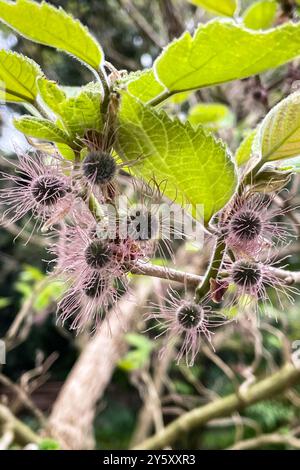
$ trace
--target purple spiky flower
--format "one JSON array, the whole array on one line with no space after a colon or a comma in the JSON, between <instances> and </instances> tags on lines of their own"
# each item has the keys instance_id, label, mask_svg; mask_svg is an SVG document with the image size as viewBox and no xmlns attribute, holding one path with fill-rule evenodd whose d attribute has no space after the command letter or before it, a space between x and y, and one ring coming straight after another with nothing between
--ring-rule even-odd
<instances>
[{"instance_id":1,"label":"purple spiky flower","mask_svg":"<svg viewBox=\"0 0 300 470\"><path fill-rule=\"evenodd\" d=\"M181 346L176 357L178 364L184 356L188 366L192 366L201 346L201 342L204 338L210 344L212 340L212 329L225 323L225 318L220 314L214 313L208 303L208 299L204 299L202 303L198 304L191 300L181 299L179 293L170 288L167 298L158 306L154 306L154 309L159 311L149 314L147 320L156 320L163 331L156 338L161 336L162 334L166 334L166 343L168 344L161 349L160 354L163 354L170 343L175 344L178 340L182 340Z\"/></svg>"},{"instance_id":2,"label":"purple spiky flower","mask_svg":"<svg viewBox=\"0 0 300 470\"><path fill-rule=\"evenodd\" d=\"M277 245L286 241L290 235L287 224L278 220L286 211L272 207L274 197L267 197L261 194L247 194L243 196L236 197L230 208L226 208L226 214L221 214L220 227L225 237L227 245L239 253L254 256L261 252L263 249L268 248L273 245Z\"/></svg>"},{"instance_id":3,"label":"purple spiky flower","mask_svg":"<svg viewBox=\"0 0 300 470\"><path fill-rule=\"evenodd\" d=\"M237 305L242 310L248 310L253 313L267 313L268 306L272 306L272 297L276 297L278 305L284 310L284 301L286 300L293 304L295 295L299 295L299 290L295 287L288 284L278 275L278 262L273 262L269 260L265 262L255 260L247 258L243 258L233 262L229 261L224 261L224 271L227 275L220 283L220 285L226 293L224 296L224 306L230 308Z\"/></svg>"},{"instance_id":4,"label":"purple spiky flower","mask_svg":"<svg viewBox=\"0 0 300 470\"><path fill-rule=\"evenodd\" d=\"M46 221L51 225L61 219L70 209L74 200L74 196L72 190L71 178L64 173L62 163L62 158L58 156L50 157L41 153L36 153L32 155L25 153L18 154L18 160L17 164L13 164L15 168L15 174L1 173L1 179L12 184L8 187L4 188L0 190L0 200L4 210L4 215L10 222L14 222L20 219L28 213L42 225Z\"/></svg>"},{"instance_id":5,"label":"purple spiky flower","mask_svg":"<svg viewBox=\"0 0 300 470\"><path fill-rule=\"evenodd\" d=\"M112 276L107 275L103 277L99 272L94 271L80 283L78 279L73 279L74 283L72 286L72 278L68 278L71 286L66 292L58 304L57 308L59 319L63 324L70 319L72 319L70 328L80 331L88 327L97 328L106 316L108 309L116 305L119 297L118 291L114 284L114 280Z\"/></svg>"}]
</instances>

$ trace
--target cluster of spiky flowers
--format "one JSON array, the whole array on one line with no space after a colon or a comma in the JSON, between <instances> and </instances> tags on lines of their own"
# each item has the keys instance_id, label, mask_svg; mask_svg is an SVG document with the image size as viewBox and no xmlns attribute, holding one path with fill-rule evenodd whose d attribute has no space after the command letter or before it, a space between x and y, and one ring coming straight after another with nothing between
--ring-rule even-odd
<instances>
[{"instance_id":1,"label":"cluster of spiky flowers","mask_svg":"<svg viewBox=\"0 0 300 470\"><path fill-rule=\"evenodd\" d=\"M292 234L287 223L281 221L287 211L273 207L276 196L248 192L241 196L236 196L232 203L221 215L219 221L219 229L226 243L227 250L221 268L223 276L215 284L214 299L218 301L224 300L224 307L230 310L234 308L239 312L248 312L256 314L268 312L268 307L272 304L268 289L272 288L272 296L276 298L279 305L283 308L284 299L293 302L294 295L299 293L295 287L286 284L278 275L278 269L282 260L275 261L278 255L278 249L289 243Z\"/></svg>"},{"instance_id":2,"label":"cluster of spiky flowers","mask_svg":"<svg viewBox=\"0 0 300 470\"><path fill-rule=\"evenodd\" d=\"M5 223L15 222L27 216L26 224L33 222L33 229L40 228L53 234L55 241L48 250L55 255L55 268L52 272L52 276L59 276L66 284L67 288L63 297L58 303L58 313L62 322L71 320L70 328L78 330L96 327L111 307L116 307L118 299L128 287L128 274L136 263L148 261L159 245L159 237L160 227L163 223L159 211L153 210L143 196L139 204L132 207L123 214L118 213L117 198L119 194L118 176L123 165L117 161L112 151L112 146L100 135L95 133L83 142L85 150L81 161L71 164L58 154L50 155L40 152L17 154L18 160L14 165L14 173L2 173L2 178L6 183L6 187L0 191L0 199ZM149 200L159 195L159 189L151 190ZM109 213L110 208L114 209L112 222Z\"/></svg>"},{"instance_id":3,"label":"cluster of spiky flowers","mask_svg":"<svg viewBox=\"0 0 300 470\"><path fill-rule=\"evenodd\" d=\"M34 228L38 227L52 232L55 240L49 251L55 254L55 268L51 274L60 277L66 283L67 289L58 304L59 317L63 323L67 321L72 329L95 328L104 317L112 306L118 315L118 299L128 288L128 273L157 253L162 257L166 253L169 259L173 257L172 241L186 237L182 230L182 219L178 225L175 214L170 225L170 202L164 211L160 186L156 184L144 185L138 190L134 182L133 193L136 204L126 208L124 214L117 206L117 197L121 194L120 175L123 165L117 161L110 144L100 135L95 133L82 142L84 147L81 158L72 164L58 154L50 155L38 152L31 154L20 154L13 174L3 173L2 177L7 183L6 188L0 191L0 198L5 221L15 222L30 213L26 223L34 222ZM291 300L296 290L279 279L273 264L266 252L288 242L289 236L286 226L281 222L284 211L273 209L274 198L260 194L244 191L243 195L235 196L233 202L220 213L215 230L225 249L216 273L208 272L208 282L197 291L195 298L184 298L172 289L157 311L153 309L149 319L156 319L166 332L166 342L180 344L177 360L185 356L188 366L193 363L200 347L202 338L210 343L214 329L228 321L220 312L237 305L244 310L249 306L257 312L259 304L265 306L270 302L269 287L273 288L281 306L283 295ZM224 310L212 307L223 301ZM111 224L111 209L114 217Z\"/></svg>"},{"instance_id":4,"label":"cluster of spiky flowers","mask_svg":"<svg viewBox=\"0 0 300 470\"><path fill-rule=\"evenodd\" d=\"M158 313L150 314L150 319L156 318L163 331L167 330L167 346L182 337L177 357L178 361L185 355L187 365L192 365L201 345L201 338L211 343L214 328L231 321L232 317L240 312L258 316L258 313L268 313L268 308L272 303L271 299L275 297L277 303L283 310L285 298L292 303L298 291L295 287L286 284L278 275L278 267L282 261L275 261L278 248L288 243L291 235L288 225L281 221L287 210L273 208L275 197L246 191L242 196L236 195L231 204L219 214L216 230L218 241L223 248L221 253L216 252L220 259L215 260L218 267L214 272L208 269L208 287L199 298L196 291L196 298L184 299L176 292L170 290L166 299L159 304ZM271 256L271 249L276 252ZM162 353L167 348L163 346Z\"/></svg>"}]
</instances>

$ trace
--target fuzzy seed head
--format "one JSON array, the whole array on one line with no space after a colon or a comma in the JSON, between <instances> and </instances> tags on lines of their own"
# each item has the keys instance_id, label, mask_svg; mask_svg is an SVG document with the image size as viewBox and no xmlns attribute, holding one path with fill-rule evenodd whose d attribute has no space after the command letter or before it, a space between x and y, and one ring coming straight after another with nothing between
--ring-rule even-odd
<instances>
[{"instance_id":1,"label":"fuzzy seed head","mask_svg":"<svg viewBox=\"0 0 300 470\"><path fill-rule=\"evenodd\" d=\"M104 278L103 278L98 274L96 274L87 282L83 290L87 297L94 298L100 297L104 293L107 288L107 283Z\"/></svg>"},{"instance_id":2,"label":"fuzzy seed head","mask_svg":"<svg viewBox=\"0 0 300 470\"><path fill-rule=\"evenodd\" d=\"M188 303L181 305L178 309L176 313L177 319L179 323L184 330L190 330L196 328L200 326L204 318L204 312L203 308L199 305L192 302L188 302Z\"/></svg>"},{"instance_id":3,"label":"fuzzy seed head","mask_svg":"<svg viewBox=\"0 0 300 470\"><path fill-rule=\"evenodd\" d=\"M258 264L254 262L247 261L241 260L243 261L237 261L234 265L232 271L232 278L235 284L246 289L250 289L260 284L262 277L262 272L261 268Z\"/></svg>"},{"instance_id":4,"label":"fuzzy seed head","mask_svg":"<svg viewBox=\"0 0 300 470\"><path fill-rule=\"evenodd\" d=\"M32 182L31 192L34 198L37 203L46 206L51 206L57 204L58 200L62 198L66 195L67 189L64 183L58 178L56 176L46 175L47 176L42 176Z\"/></svg>"},{"instance_id":5,"label":"fuzzy seed head","mask_svg":"<svg viewBox=\"0 0 300 470\"><path fill-rule=\"evenodd\" d=\"M111 258L112 254L110 247L107 244L100 240L93 240L87 247L85 251L85 259L88 265L93 269L100 269L105 267L109 262Z\"/></svg>"},{"instance_id":6,"label":"fuzzy seed head","mask_svg":"<svg viewBox=\"0 0 300 470\"><path fill-rule=\"evenodd\" d=\"M262 230L262 223L259 215L252 211L244 211L236 214L232 219L230 224L230 228L233 233L241 242L245 242L255 240L260 234Z\"/></svg>"},{"instance_id":7,"label":"fuzzy seed head","mask_svg":"<svg viewBox=\"0 0 300 470\"><path fill-rule=\"evenodd\" d=\"M91 151L85 158L83 164L83 172L87 179L99 185L104 185L108 184L112 181L116 174L117 170L117 166L115 160L111 154L101 151Z\"/></svg>"}]
</instances>

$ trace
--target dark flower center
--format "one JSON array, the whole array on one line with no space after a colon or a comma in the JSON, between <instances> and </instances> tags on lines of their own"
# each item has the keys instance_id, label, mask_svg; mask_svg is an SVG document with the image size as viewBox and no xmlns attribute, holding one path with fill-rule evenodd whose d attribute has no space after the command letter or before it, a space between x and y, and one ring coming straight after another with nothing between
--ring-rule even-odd
<instances>
[{"instance_id":1,"label":"dark flower center","mask_svg":"<svg viewBox=\"0 0 300 470\"><path fill-rule=\"evenodd\" d=\"M157 233L159 225L159 221L155 214L147 210L143 211L139 210L133 214L129 216L127 221L128 227L128 235L136 240L140 241L144 241L152 239Z\"/></svg>"},{"instance_id":2,"label":"dark flower center","mask_svg":"<svg viewBox=\"0 0 300 470\"><path fill-rule=\"evenodd\" d=\"M100 151L91 151L85 158L83 164L83 171L85 176L90 180L97 184L102 185L110 183L116 174L117 170L117 166L114 158L108 153Z\"/></svg>"},{"instance_id":3,"label":"dark flower center","mask_svg":"<svg viewBox=\"0 0 300 470\"><path fill-rule=\"evenodd\" d=\"M84 288L84 290L85 294L89 297L99 297L104 293L107 288L107 284L106 280L99 275L100 274L97 274L92 277L86 284Z\"/></svg>"},{"instance_id":4,"label":"dark flower center","mask_svg":"<svg viewBox=\"0 0 300 470\"><path fill-rule=\"evenodd\" d=\"M62 198L66 195L67 189L64 183L58 178L54 176L43 176L33 182L31 189L32 194L37 203L47 206L56 204L58 200Z\"/></svg>"},{"instance_id":5,"label":"dark flower center","mask_svg":"<svg viewBox=\"0 0 300 470\"><path fill-rule=\"evenodd\" d=\"M230 224L230 227L233 233L242 241L252 241L260 234L262 229L262 225L260 217L256 214L250 211L247 211L234 215Z\"/></svg>"},{"instance_id":6,"label":"dark flower center","mask_svg":"<svg viewBox=\"0 0 300 470\"><path fill-rule=\"evenodd\" d=\"M184 329L188 330L197 327L201 322L203 320L204 314L203 308L199 305L192 302L182 305L177 311L176 316L177 314L177 319L180 324Z\"/></svg>"},{"instance_id":7,"label":"dark flower center","mask_svg":"<svg viewBox=\"0 0 300 470\"><path fill-rule=\"evenodd\" d=\"M110 260L112 255L111 249L107 244L102 241L98 240L93 240L88 246L85 251L85 258L88 265L94 269L100 269L106 266Z\"/></svg>"},{"instance_id":8,"label":"dark flower center","mask_svg":"<svg viewBox=\"0 0 300 470\"><path fill-rule=\"evenodd\" d=\"M239 261L234 264L232 273L232 277L235 284L241 287L248 288L255 286L260 282L262 278L262 274L260 266L256 263L245 261Z\"/></svg>"}]
</instances>

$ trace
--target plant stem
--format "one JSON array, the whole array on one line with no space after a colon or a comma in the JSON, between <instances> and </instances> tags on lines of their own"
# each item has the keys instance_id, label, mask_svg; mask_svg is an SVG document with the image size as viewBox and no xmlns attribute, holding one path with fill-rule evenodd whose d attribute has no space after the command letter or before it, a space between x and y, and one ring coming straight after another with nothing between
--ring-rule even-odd
<instances>
[{"instance_id":1,"label":"plant stem","mask_svg":"<svg viewBox=\"0 0 300 470\"><path fill-rule=\"evenodd\" d=\"M6 424L11 427L11 428L14 433L16 440L21 444L25 444L32 443L39 444L43 439L34 432L25 424L14 416L8 408L0 403L0 424Z\"/></svg>"},{"instance_id":2,"label":"plant stem","mask_svg":"<svg viewBox=\"0 0 300 470\"><path fill-rule=\"evenodd\" d=\"M98 74L102 85L103 91L103 100L101 106L101 111L104 117L105 116L106 116L110 95L110 88L108 78L104 69L102 67L98 70Z\"/></svg>"},{"instance_id":3,"label":"plant stem","mask_svg":"<svg viewBox=\"0 0 300 470\"><path fill-rule=\"evenodd\" d=\"M169 446L185 434L204 425L211 420L220 417L228 416L253 404L270 398L288 389L293 385L300 382L300 369L295 367L292 363L288 363L272 375L260 381L241 393L235 393L216 400L204 406L196 408L188 412L176 419L157 434L149 438L134 448L136 450L142 449L146 450L155 449L162 449L167 446Z\"/></svg>"},{"instance_id":4,"label":"plant stem","mask_svg":"<svg viewBox=\"0 0 300 470\"><path fill-rule=\"evenodd\" d=\"M93 193L92 192L89 196L88 201L88 206L90 211L94 217L97 222L99 222L103 219L104 215L100 205L97 200Z\"/></svg>"},{"instance_id":5,"label":"plant stem","mask_svg":"<svg viewBox=\"0 0 300 470\"><path fill-rule=\"evenodd\" d=\"M208 268L202 281L198 286L195 291L195 301L200 304L201 299L209 293L210 289L210 283L211 279L215 279L217 277L223 258L226 249L226 245L222 237L217 239L211 259Z\"/></svg>"},{"instance_id":6,"label":"plant stem","mask_svg":"<svg viewBox=\"0 0 300 470\"><path fill-rule=\"evenodd\" d=\"M172 96L173 92L171 92L168 90L164 90L163 92L149 101L148 100L147 105L152 106L156 106L163 102L164 101L171 96Z\"/></svg>"},{"instance_id":7,"label":"plant stem","mask_svg":"<svg viewBox=\"0 0 300 470\"><path fill-rule=\"evenodd\" d=\"M158 278L181 283L185 284L189 287L196 287L202 279L200 276L186 272L178 271L174 269L158 266L153 265L150 263L136 263L131 270L131 273L139 275L145 275Z\"/></svg>"}]
</instances>

